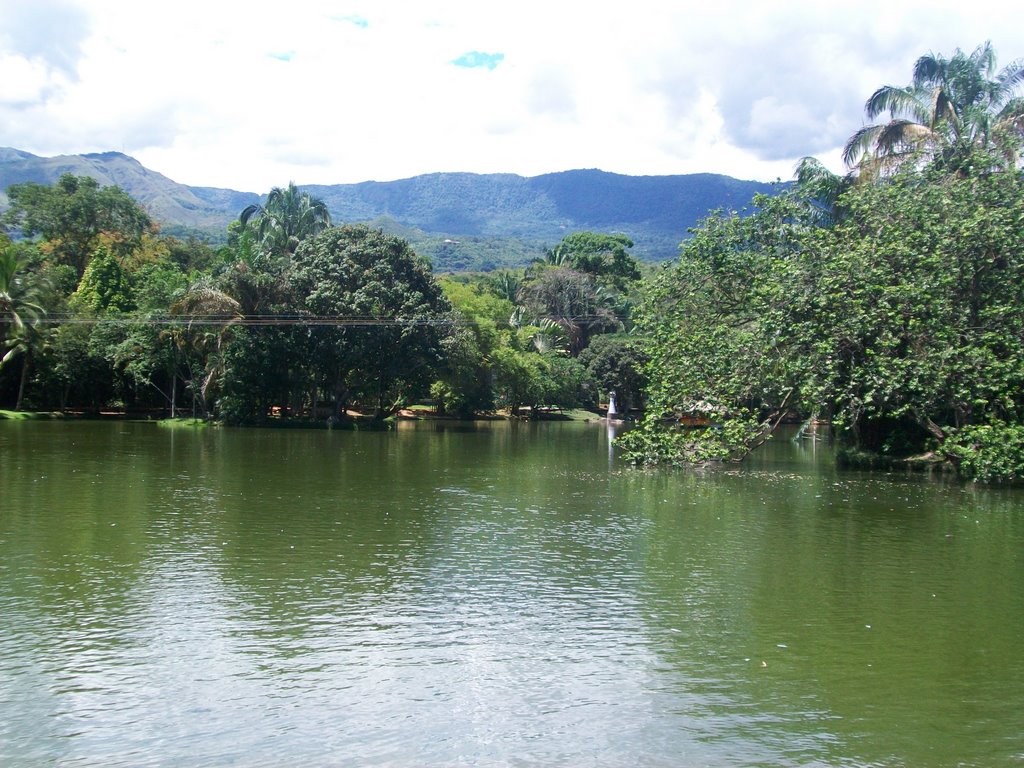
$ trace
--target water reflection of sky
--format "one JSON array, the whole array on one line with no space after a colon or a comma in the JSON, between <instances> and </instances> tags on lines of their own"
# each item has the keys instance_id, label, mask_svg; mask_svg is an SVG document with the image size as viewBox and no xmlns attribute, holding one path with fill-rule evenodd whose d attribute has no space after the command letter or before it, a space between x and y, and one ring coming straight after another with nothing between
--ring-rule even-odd
<instances>
[{"instance_id":1,"label":"water reflection of sky","mask_svg":"<svg viewBox=\"0 0 1024 768\"><path fill-rule=\"evenodd\" d=\"M8 441L0 470L7 492L0 530L0 759L13 766L44 762L274 764L298 762L662 765L943 763L1004 764L1023 749L1014 714L1024 702L1024 680L1015 645L1024 628L1021 498L1016 492L982 491L909 477L837 472L804 446L780 443L749 464L700 472L634 472L609 456L605 425L490 425L476 432L405 428L400 434L219 432L167 435L151 426L98 426L86 461L48 439ZM22 471L37 451L49 452L46 489Z\"/></svg>"}]
</instances>

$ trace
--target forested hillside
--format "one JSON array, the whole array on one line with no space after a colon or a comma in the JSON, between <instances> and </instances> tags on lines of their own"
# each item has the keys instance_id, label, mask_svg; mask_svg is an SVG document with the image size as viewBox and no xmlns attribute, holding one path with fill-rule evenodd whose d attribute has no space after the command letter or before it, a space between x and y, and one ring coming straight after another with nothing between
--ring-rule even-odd
<instances>
[{"instance_id":1,"label":"forested hillside","mask_svg":"<svg viewBox=\"0 0 1024 768\"><path fill-rule=\"evenodd\" d=\"M511 174L436 173L391 182L299 186L303 190L324 201L334 222L367 223L405 238L440 271L484 270L521 265L541 255L571 231L584 230L625 234L635 243L634 254L643 260L659 261L674 257L687 232L713 209L733 210L745 206L755 193L770 192L771 185L709 174L633 177L592 170L576 170L527 178ZM243 208L260 200L256 193L183 185L148 169L134 159L117 152L44 158L10 148L0 150L0 191L15 183L32 182L51 185L64 173L95 178L102 185L117 185L142 204L168 235L194 235L212 242L225 242L227 227Z\"/></svg>"}]
</instances>

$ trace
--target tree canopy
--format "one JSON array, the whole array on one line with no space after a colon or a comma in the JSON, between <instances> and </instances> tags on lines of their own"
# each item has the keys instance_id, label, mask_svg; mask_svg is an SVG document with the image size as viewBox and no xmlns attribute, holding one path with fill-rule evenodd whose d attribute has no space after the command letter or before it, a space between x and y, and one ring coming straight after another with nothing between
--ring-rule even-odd
<instances>
[{"instance_id":1,"label":"tree canopy","mask_svg":"<svg viewBox=\"0 0 1024 768\"><path fill-rule=\"evenodd\" d=\"M7 191L11 206L4 216L4 223L27 237L40 235L55 262L70 265L79 277L83 274L102 235L107 234L111 248L116 256L125 256L139 246L143 234L152 227L152 221L144 209L118 186L101 187L92 177L63 174L53 186L29 183L11 185Z\"/></svg>"},{"instance_id":2,"label":"tree canopy","mask_svg":"<svg viewBox=\"0 0 1024 768\"><path fill-rule=\"evenodd\" d=\"M305 242L296 252L290 282L303 313L339 319L338 326L314 328L315 370L325 381L329 381L340 405L354 396L370 399L379 418L394 412L403 402L403 396L430 383L441 360L441 342L450 305L424 262L417 258L406 241L363 226L346 226L329 229Z\"/></svg>"},{"instance_id":3,"label":"tree canopy","mask_svg":"<svg viewBox=\"0 0 1024 768\"><path fill-rule=\"evenodd\" d=\"M1015 475L1024 467L1024 455L1002 452L994 435L1003 435L1002 446L1019 446L1024 432L1024 372L1019 351L1024 334L1024 179L1019 172L991 172L991 155L976 149L970 159L974 172L950 175L938 164L923 173L908 167L882 184L854 186L839 198L847 216L831 228L815 227L798 201L783 197L756 200L757 209L750 217L718 216L709 219L685 248L680 264L658 275L640 311L638 326L650 342L650 410L643 428L629 438L635 459L689 461L743 456L787 412L830 418L848 449L888 457L929 456L949 461L967 476L998 476L1016 460ZM716 424L717 429L690 431L664 424L665 414L678 418L701 416Z\"/></svg>"}]
</instances>

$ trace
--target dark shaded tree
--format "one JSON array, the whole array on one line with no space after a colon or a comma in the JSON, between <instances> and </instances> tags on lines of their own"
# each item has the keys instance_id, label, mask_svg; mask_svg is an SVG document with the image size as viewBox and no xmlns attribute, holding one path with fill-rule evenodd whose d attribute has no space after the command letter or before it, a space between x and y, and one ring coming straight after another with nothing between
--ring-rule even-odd
<instances>
[{"instance_id":1,"label":"dark shaded tree","mask_svg":"<svg viewBox=\"0 0 1024 768\"><path fill-rule=\"evenodd\" d=\"M590 381L604 394L614 390L621 413L628 413L632 408L641 406L647 379L643 369L649 358L642 349L642 342L634 337L617 334L606 334L595 337L579 357L580 363L585 366Z\"/></svg>"},{"instance_id":2,"label":"dark shaded tree","mask_svg":"<svg viewBox=\"0 0 1024 768\"><path fill-rule=\"evenodd\" d=\"M585 348L593 335L618 327L620 321L608 306L610 296L597 283L592 275L564 267L556 267L544 270L523 288L523 298L526 306L537 320L546 320L558 326L565 334L570 354L576 356Z\"/></svg>"},{"instance_id":3,"label":"dark shaded tree","mask_svg":"<svg viewBox=\"0 0 1024 768\"><path fill-rule=\"evenodd\" d=\"M412 395L425 392L438 370L451 307L425 263L418 258L406 241L363 226L347 226L329 229L303 243L295 253L290 279L300 309L311 321L329 324L310 327L315 351L314 369L334 399L338 416L343 415L345 406L357 401L371 407L379 420L395 412Z\"/></svg>"}]
</instances>

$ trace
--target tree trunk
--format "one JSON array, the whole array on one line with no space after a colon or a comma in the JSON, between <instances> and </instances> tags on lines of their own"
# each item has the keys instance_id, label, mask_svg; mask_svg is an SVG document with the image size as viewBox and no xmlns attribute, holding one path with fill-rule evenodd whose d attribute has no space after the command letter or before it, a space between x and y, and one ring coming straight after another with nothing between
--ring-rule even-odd
<instances>
[{"instance_id":1,"label":"tree trunk","mask_svg":"<svg viewBox=\"0 0 1024 768\"><path fill-rule=\"evenodd\" d=\"M170 418L176 418L176 401L177 379L176 373L172 373L171 391L170 414Z\"/></svg>"},{"instance_id":2,"label":"tree trunk","mask_svg":"<svg viewBox=\"0 0 1024 768\"><path fill-rule=\"evenodd\" d=\"M343 421L347 419L346 407L347 405L347 388L341 380L335 383L333 395L335 400L334 409L334 417L336 421Z\"/></svg>"},{"instance_id":3,"label":"tree trunk","mask_svg":"<svg viewBox=\"0 0 1024 768\"><path fill-rule=\"evenodd\" d=\"M22 408L24 392L31 360L31 352L26 350L24 357L19 385L18 393L15 406L15 411L21 411Z\"/></svg>"}]
</instances>

